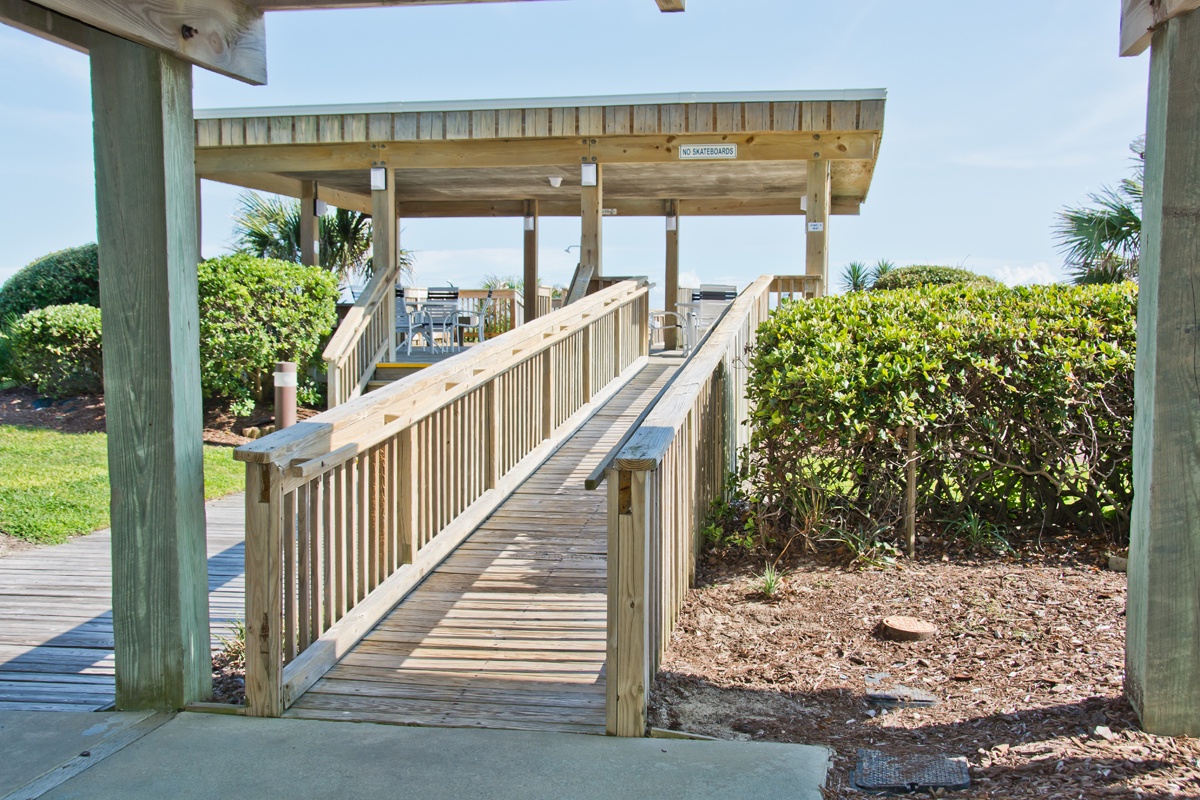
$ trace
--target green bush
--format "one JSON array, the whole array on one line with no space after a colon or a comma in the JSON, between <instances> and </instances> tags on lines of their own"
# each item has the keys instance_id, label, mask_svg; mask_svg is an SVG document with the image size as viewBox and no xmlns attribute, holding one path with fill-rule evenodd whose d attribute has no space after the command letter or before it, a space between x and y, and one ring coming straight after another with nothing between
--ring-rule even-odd
<instances>
[{"instance_id":1,"label":"green bush","mask_svg":"<svg viewBox=\"0 0 1200 800\"><path fill-rule=\"evenodd\" d=\"M8 332L12 376L19 382L35 386L41 394L57 397L85 394L98 394L102 392L101 311L93 306L80 304L51 306L28 312L13 323Z\"/></svg>"},{"instance_id":2,"label":"green bush","mask_svg":"<svg viewBox=\"0 0 1200 800\"><path fill-rule=\"evenodd\" d=\"M1105 532L1117 543L1127 538L1132 490L1131 471L1136 286L1049 286L1018 288L950 286L845 295L783 305L759 330L747 393L754 404L752 440L744 460L755 500L789 533L811 528L815 510L827 529L805 532L836 540L850 533L900 528L904 512L909 427L915 427L919 515L927 522L962 519L968 514L1004 529L1012 525Z\"/></svg>"},{"instance_id":3,"label":"green bush","mask_svg":"<svg viewBox=\"0 0 1200 800\"><path fill-rule=\"evenodd\" d=\"M89 244L49 254L29 264L6 281L0 289L0 320L10 315L18 317L32 310L58 305L82 304L99 307L99 283L98 250L96 244Z\"/></svg>"},{"instance_id":4,"label":"green bush","mask_svg":"<svg viewBox=\"0 0 1200 800\"><path fill-rule=\"evenodd\" d=\"M338 294L336 275L319 267L235 254L202 262L199 267L201 377L205 396L236 401L242 406L263 399L276 361L296 361L302 373L319 355L319 349L336 320L335 304Z\"/></svg>"},{"instance_id":5,"label":"green bush","mask_svg":"<svg viewBox=\"0 0 1200 800\"><path fill-rule=\"evenodd\" d=\"M943 266L929 266L917 265L887 270L878 276L870 288L874 290L888 290L914 288L921 286L946 285L998 285L998 282L988 276L980 275L965 269Z\"/></svg>"}]
</instances>

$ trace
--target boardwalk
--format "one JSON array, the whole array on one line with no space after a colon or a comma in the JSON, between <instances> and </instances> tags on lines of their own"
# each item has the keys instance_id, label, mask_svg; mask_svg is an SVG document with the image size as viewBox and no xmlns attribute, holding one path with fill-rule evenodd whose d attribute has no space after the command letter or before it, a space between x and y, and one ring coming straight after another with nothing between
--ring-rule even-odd
<instances>
[{"instance_id":1,"label":"boardwalk","mask_svg":"<svg viewBox=\"0 0 1200 800\"><path fill-rule=\"evenodd\" d=\"M111 602L110 532L102 531L60 545L0 558L0 711L31 710L85 711L106 708L114 702L113 645ZM244 600L243 557L243 496L238 494L207 504L210 607L214 636L228 634L230 621L242 617Z\"/></svg>"},{"instance_id":2,"label":"boardwalk","mask_svg":"<svg viewBox=\"0 0 1200 800\"><path fill-rule=\"evenodd\" d=\"M606 552L607 494L603 489L588 493L583 480L634 421L679 363L677 359L656 359L591 419L517 491L442 565L285 714L292 717L441 726L464 726L603 733L605 725Z\"/></svg>"}]
</instances>

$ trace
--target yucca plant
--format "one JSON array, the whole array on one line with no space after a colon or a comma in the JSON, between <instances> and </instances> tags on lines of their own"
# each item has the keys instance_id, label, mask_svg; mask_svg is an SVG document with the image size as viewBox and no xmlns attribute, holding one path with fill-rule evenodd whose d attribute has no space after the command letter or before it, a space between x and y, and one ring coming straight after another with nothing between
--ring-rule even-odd
<instances>
[{"instance_id":1,"label":"yucca plant","mask_svg":"<svg viewBox=\"0 0 1200 800\"><path fill-rule=\"evenodd\" d=\"M891 272L895 267L894 262L884 259L879 259L871 270L870 280L872 285L884 276Z\"/></svg>"},{"instance_id":2,"label":"yucca plant","mask_svg":"<svg viewBox=\"0 0 1200 800\"><path fill-rule=\"evenodd\" d=\"M852 261L847 266L843 272L841 278L842 288L848 292L866 291L872 285L871 272L864 262Z\"/></svg>"}]
</instances>

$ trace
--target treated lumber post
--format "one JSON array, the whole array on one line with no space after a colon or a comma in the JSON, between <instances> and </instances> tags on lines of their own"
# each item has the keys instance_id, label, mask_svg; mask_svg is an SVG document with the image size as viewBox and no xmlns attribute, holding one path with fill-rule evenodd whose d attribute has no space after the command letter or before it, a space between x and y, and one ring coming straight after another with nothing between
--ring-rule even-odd
<instances>
[{"instance_id":1,"label":"treated lumber post","mask_svg":"<svg viewBox=\"0 0 1200 800\"><path fill-rule=\"evenodd\" d=\"M247 715L278 718L284 710L282 675L283 661L283 645L282 566L281 562L283 525L282 492L282 473L276 465L247 463L245 508L246 544L245 552L246 606L245 686L247 699Z\"/></svg>"},{"instance_id":2,"label":"treated lumber post","mask_svg":"<svg viewBox=\"0 0 1200 800\"><path fill-rule=\"evenodd\" d=\"M640 737L645 735L647 694L650 678L650 647L647 611L648 587L648 535L647 471L608 469L607 476L609 497L608 527L606 731L611 736Z\"/></svg>"},{"instance_id":3,"label":"treated lumber post","mask_svg":"<svg viewBox=\"0 0 1200 800\"><path fill-rule=\"evenodd\" d=\"M384 177L383 188L372 190L372 252L374 269L393 276L391 280L394 285L396 279L395 272L398 262L398 236L399 228L393 170L383 166ZM389 305L389 310L385 317L390 321L391 328L388 338L389 343L387 359L395 362L396 354L395 329L395 288L385 293L383 302Z\"/></svg>"},{"instance_id":4,"label":"treated lumber post","mask_svg":"<svg viewBox=\"0 0 1200 800\"><path fill-rule=\"evenodd\" d=\"M301 186L301 200L299 246L301 263L305 265L316 266L320 265L319 240L319 217L317 213L317 182L305 180L300 182Z\"/></svg>"},{"instance_id":5,"label":"treated lumber post","mask_svg":"<svg viewBox=\"0 0 1200 800\"><path fill-rule=\"evenodd\" d=\"M806 275L819 277L821 284L817 295L825 295L828 291L828 231L831 205L832 201L831 162L825 159L807 161L806 254Z\"/></svg>"},{"instance_id":6,"label":"treated lumber post","mask_svg":"<svg viewBox=\"0 0 1200 800\"><path fill-rule=\"evenodd\" d=\"M591 279L601 277L602 271L603 174L603 165L595 164L596 173L595 186L581 186L581 235L580 260L575 279L565 300L566 304L574 303L586 296Z\"/></svg>"},{"instance_id":7,"label":"treated lumber post","mask_svg":"<svg viewBox=\"0 0 1200 800\"><path fill-rule=\"evenodd\" d=\"M98 31L90 39L105 388L111 497L113 600L117 706L121 709L176 709L209 696L212 692L203 491L202 422L198 335L197 244L191 67L178 59Z\"/></svg>"},{"instance_id":8,"label":"treated lumber post","mask_svg":"<svg viewBox=\"0 0 1200 800\"><path fill-rule=\"evenodd\" d=\"M1134 428L1134 497L1131 522L1126 659L1126 692L1147 733L1172 736L1200 736L1200 541L1200 419L1194 361L1200 342L1200 311L1194 291L1200 279L1200 95L1200 13L1193 12L1160 25L1152 38L1142 249L1140 265Z\"/></svg>"},{"instance_id":9,"label":"treated lumber post","mask_svg":"<svg viewBox=\"0 0 1200 800\"><path fill-rule=\"evenodd\" d=\"M524 322L528 323L538 317L538 299L539 277L538 243L539 206L537 200L527 200L526 205L524 223L524 271L523 284Z\"/></svg>"},{"instance_id":10,"label":"treated lumber post","mask_svg":"<svg viewBox=\"0 0 1200 800\"><path fill-rule=\"evenodd\" d=\"M665 311L673 313L677 312L677 307L679 276L679 223L677 201L671 201L666 220L665 298L664 307ZM664 350L675 350L679 344L677 340L679 330L675 325L677 318L669 315L665 319L664 338Z\"/></svg>"}]
</instances>

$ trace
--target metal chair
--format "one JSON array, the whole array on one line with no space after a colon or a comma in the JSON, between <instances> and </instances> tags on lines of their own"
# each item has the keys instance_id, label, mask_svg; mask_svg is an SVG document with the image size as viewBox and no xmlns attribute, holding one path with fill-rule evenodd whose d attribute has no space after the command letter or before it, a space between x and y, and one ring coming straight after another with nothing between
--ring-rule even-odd
<instances>
[{"instance_id":1,"label":"metal chair","mask_svg":"<svg viewBox=\"0 0 1200 800\"><path fill-rule=\"evenodd\" d=\"M414 298L406 298L404 287L396 287L396 336L403 335L407 355L411 355L413 338L418 334L422 335L428 347L432 345L433 339L433 329L429 322L420 309L419 301Z\"/></svg>"},{"instance_id":2,"label":"metal chair","mask_svg":"<svg viewBox=\"0 0 1200 800\"><path fill-rule=\"evenodd\" d=\"M697 345L701 333L712 327L719 319L724 311L737 297L737 287L732 285L713 285L709 284L692 291L692 303L677 303L677 307L685 310L685 347L689 350Z\"/></svg>"},{"instance_id":3,"label":"metal chair","mask_svg":"<svg viewBox=\"0 0 1200 800\"><path fill-rule=\"evenodd\" d=\"M679 328L682 349L682 353L685 357L689 351L689 344L686 333L686 328L684 322L684 316L676 312L655 310L650 312L650 320L649 324L650 330L651 343L653 347L656 333L670 327ZM668 321L667 317L674 317L674 323Z\"/></svg>"},{"instance_id":4,"label":"metal chair","mask_svg":"<svg viewBox=\"0 0 1200 800\"><path fill-rule=\"evenodd\" d=\"M437 335L441 334L444 342L448 337L451 348L459 338L457 334L462 325L460 317L458 288L451 286L445 287L432 287L428 289L426 298L421 310L431 331L431 346L436 350Z\"/></svg>"}]
</instances>

